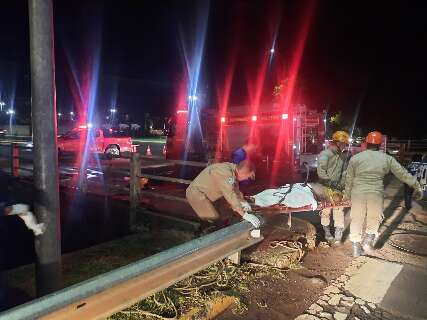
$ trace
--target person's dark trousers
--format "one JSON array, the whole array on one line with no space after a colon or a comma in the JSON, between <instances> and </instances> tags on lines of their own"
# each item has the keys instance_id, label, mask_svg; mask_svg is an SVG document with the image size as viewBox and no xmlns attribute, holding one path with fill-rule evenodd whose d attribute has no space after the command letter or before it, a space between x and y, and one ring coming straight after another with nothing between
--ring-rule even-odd
<instances>
[{"instance_id":1,"label":"person's dark trousers","mask_svg":"<svg viewBox=\"0 0 427 320\"><path fill-rule=\"evenodd\" d=\"M404 194L405 206L407 210L410 210L412 207L412 197L414 190L414 189L410 187L406 184L404 184Z\"/></svg>"}]
</instances>

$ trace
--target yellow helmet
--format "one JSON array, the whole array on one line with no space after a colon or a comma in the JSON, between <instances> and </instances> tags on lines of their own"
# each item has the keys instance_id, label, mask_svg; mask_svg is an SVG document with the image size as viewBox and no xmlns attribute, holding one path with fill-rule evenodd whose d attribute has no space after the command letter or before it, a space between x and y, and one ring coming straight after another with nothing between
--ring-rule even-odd
<instances>
[{"instance_id":1,"label":"yellow helmet","mask_svg":"<svg viewBox=\"0 0 427 320\"><path fill-rule=\"evenodd\" d=\"M347 132L343 131L337 131L333 134L332 139L334 141L340 142L348 144L349 142L349 134Z\"/></svg>"}]
</instances>

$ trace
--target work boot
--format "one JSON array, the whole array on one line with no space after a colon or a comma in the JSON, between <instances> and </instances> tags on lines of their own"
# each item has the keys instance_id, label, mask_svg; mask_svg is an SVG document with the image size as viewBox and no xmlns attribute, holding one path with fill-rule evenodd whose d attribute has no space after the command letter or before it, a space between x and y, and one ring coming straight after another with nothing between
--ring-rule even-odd
<instances>
[{"instance_id":1,"label":"work boot","mask_svg":"<svg viewBox=\"0 0 427 320\"><path fill-rule=\"evenodd\" d=\"M344 228L336 227L335 230L335 239L334 244L336 245L340 245L342 242L342 240Z\"/></svg>"},{"instance_id":2,"label":"work boot","mask_svg":"<svg viewBox=\"0 0 427 320\"><path fill-rule=\"evenodd\" d=\"M366 235L363 241L362 245L363 251L367 252L368 253L372 252L374 249L374 243L375 235L373 234L366 234Z\"/></svg>"},{"instance_id":3,"label":"work boot","mask_svg":"<svg viewBox=\"0 0 427 320\"><path fill-rule=\"evenodd\" d=\"M353 242L353 257L358 257L362 255L363 253L362 247L360 242Z\"/></svg>"},{"instance_id":4,"label":"work boot","mask_svg":"<svg viewBox=\"0 0 427 320\"><path fill-rule=\"evenodd\" d=\"M335 239L334 238L331 233L330 228L330 226L323 226L323 228L325 235L325 239L327 242L331 242Z\"/></svg>"}]
</instances>

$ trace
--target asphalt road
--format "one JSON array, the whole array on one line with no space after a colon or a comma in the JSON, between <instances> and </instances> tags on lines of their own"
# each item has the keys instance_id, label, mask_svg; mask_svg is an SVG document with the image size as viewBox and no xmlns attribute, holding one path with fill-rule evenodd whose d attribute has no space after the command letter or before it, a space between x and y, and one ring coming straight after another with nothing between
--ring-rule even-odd
<instances>
[{"instance_id":1,"label":"asphalt road","mask_svg":"<svg viewBox=\"0 0 427 320\"><path fill-rule=\"evenodd\" d=\"M132 138L133 144L137 145L137 150L142 154L147 155L147 148L150 147L151 152L153 156L163 156L163 149L166 143L166 139L163 137L145 137L141 138ZM30 137L24 138L26 137L0 137L0 147L7 149L7 145L13 142L21 146L26 146L32 143ZM2 153L0 150L0 156Z\"/></svg>"},{"instance_id":2,"label":"asphalt road","mask_svg":"<svg viewBox=\"0 0 427 320\"><path fill-rule=\"evenodd\" d=\"M10 171L10 167L7 163L10 159L11 152L10 143L13 142L17 144L20 148L20 157L21 161L20 165L25 169L32 169L32 160L33 156L31 147L31 141L22 139L18 140L8 139L0 139L0 166L7 171ZM140 138L136 139L133 139L133 143L137 145L137 150L140 154L145 156L148 155L147 150L149 148L152 156L156 158L163 157L163 150L166 141L162 138ZM97 170L105 167L106 166L113 167L115 170L128 173L129 171L129 160L121 158L121 159L108 160L102 154L97 157L91 157L89 163L89 167L95 175L98 174ZM64 155L59 158L60 168L60 173L72 173L77 170L76 155ZM144 159L143 164L148 165L154 162L158 163L159 159L151 161L148 159ZM31 175L31 172L22 170L22 175Z\"/></svg>"}]
</instances>

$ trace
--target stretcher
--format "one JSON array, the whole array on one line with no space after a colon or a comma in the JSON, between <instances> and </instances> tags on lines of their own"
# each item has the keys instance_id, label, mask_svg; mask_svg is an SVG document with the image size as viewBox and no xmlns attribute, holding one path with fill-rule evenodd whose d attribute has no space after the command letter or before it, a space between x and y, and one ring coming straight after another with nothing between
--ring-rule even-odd
<instances>
[{"instance_id":1,"label":"stretcher","mask_svg":"<svg viewBox=\"0 0 427 320\"><path fill-rule=\"evenodd\" d=\"M290 230L292 227L292 213L317 211L319 212L324 209L333 208L344 208L351 207L351 203L348 201L334 202L336 203L326 202L319 201L315 210L312 205L308 205L296 208L284 206L285 205L275 205L267 207L260 207L252 204L251 207L253 213L257 214L261 214L267 216L274 216L278 215L287 214L288 218L287 224ZM252 201L248 198L248 202Z\"/></svg>"},{"instance_id":2,"label":"stretcher","mask_svg":"<svg viewBox=\"0 0 427 320\"><path fill-rule=\"evenodd\" d=\"M328 202L320 201L315 209L314 209L312 205L308 205L301 207L295 208L289 207L282 205L277 205L266 207L260 207L255 205L251 205L253 212L257 213L257 212L271 215L286 214L300 212L319 211L325 209L332 208L330 209L337 208L344 208L351 207L351 201L344 201L332 203ZM253 200L249 197L248 201L253 203Z\"/></svg>"},{"instance_id":3,"label":"stretcher","mask_svg":"<svg viewBox=\"0 0 427 320\"><path fill-rule=\"evenodd\" d=\"M248 197L248 201L251 205L252 211L271 215L280 214L287 214L297 212L319 211L330 208L343 208L350 207L351 205L350 201L344 201L342 192L328 188L323 187L317 184L296 183L292 185L287 185L274 189L268 189L261 192L254 196Z\"/></svg>"}]
</instances>

